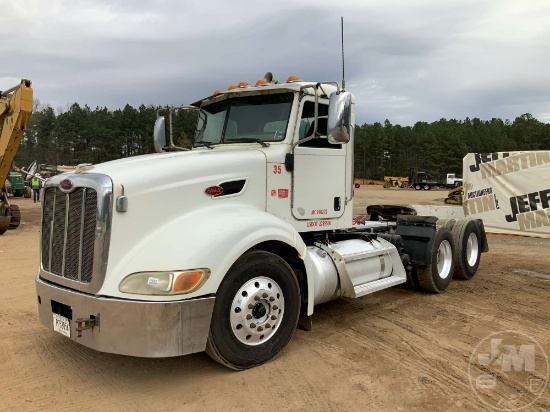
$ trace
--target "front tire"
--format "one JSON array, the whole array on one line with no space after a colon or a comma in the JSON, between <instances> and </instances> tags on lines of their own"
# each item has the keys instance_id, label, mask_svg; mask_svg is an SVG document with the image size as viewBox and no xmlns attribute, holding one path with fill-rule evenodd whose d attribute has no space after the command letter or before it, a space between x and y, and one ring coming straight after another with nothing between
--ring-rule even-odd
<instances>
[{"instance_id":1,"label":"front tire","mask_svg":"<svg viewBox=\"0 0 550 412\"><path fill-rule=\"evenodd\" d=\"M296 327L300 311L300 291L297 279L288 263L274 253L258 250L254 250L246 253L233 265L222 282L217 292L207 344L206 351L212 358L223 365L236 370L244 370L267 362L279 354L289 342Z\"/></svg>"},{"instance_id":2,"label":"front tire","mask_svg":"<svg viewBox=\"0 0 550 412\"><path fill-rule=\"evenodd\" d=\"M431 188L431 186L427 184L423 186L423 189L426 190L430 190Z\"/></svg>"},{"instance_id":3,"label":"front tire","mask_svg":"<svg viewBox=\"0 0 550 412\"><path fill-rule=\"evenodd\" d=\"M434 237L434 241L432 246L431 257L432 261L430 265L416 267L416 272L418 283L421 289L427 292L436 293L440 293L446 290L449 286L452 279L455 265L454 256L453 236L450 230L444 226L437 229Z\"/></svg>"},{"instance_id":4,"label":"front tire","mask_svg":"<svg viewBox=\"0 0 550 412\"><path fill-rule=\"evenodd\" d=\"M414 186L415 190L421 190L422 188L423 187L419 184L415 184Z\"/></svg>"}]
</instances>

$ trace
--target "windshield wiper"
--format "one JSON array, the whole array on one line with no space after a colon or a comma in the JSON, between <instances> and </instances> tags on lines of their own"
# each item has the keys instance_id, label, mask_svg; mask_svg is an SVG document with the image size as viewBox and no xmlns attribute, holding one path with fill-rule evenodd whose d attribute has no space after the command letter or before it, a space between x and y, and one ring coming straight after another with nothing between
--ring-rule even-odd
<instances>
[{"instance_id":1,"label":"windshield wiper","mask_svg":"<svg viewBox=\"0 0 550 412\"><path fill-rule=\"evenodd\" d=\"M200 147L204 146L212 150L213 148L212 146L213 142L203 141L199 141L201 142L196 142L195 146L193 147Z\"/></svg>"},{"instance_id":2,"label":"windshield wiper","mask_svg":"<svg viewBox=\"0 0 550 412\"><path fill-rule=\"evenodd\" d=\"M262 147L268 147L270 146L269 143L263 141L259 139L251 138L242 138L240 139L231 139L224 142L227 143L245 143L249 142L256 143L260 144Z\"/></svg>"}]
</instances>

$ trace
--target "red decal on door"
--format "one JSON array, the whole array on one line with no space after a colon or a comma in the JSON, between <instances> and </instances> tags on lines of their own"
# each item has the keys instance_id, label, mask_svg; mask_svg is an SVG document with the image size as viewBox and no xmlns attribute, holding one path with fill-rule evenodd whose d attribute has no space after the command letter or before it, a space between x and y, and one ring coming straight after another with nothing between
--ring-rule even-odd
<instances>
[{"instance_id":1,"label":"red decal on door","mask_svg":"<svg viewBox=\"0 0 550 412\"><path fill-rule=\"evenodd\" d=\"M318 210L312 210L311 214L314 215L318 215L327 214L327 209L320 210L316 209Z\"/></svg>"},{"instance_id":2,"label":"red decal on door","mask_svg":"<svg viewBox=\"0 0 550 412\"><path fill-rule=\"evenodd\" d=\"M278 189L278 198L288 198L288 189Z\"/></svg>"},{"instance_id":3,"label":"red decal on door","mask_svg":"<svg viewBox=\"0 0 550 412\"><path fill-rule=\"evenodd\" d=\"M272 197L276 197L277 195L277 190L271 190L271 195Z\"/></svg>"}]
</instances>

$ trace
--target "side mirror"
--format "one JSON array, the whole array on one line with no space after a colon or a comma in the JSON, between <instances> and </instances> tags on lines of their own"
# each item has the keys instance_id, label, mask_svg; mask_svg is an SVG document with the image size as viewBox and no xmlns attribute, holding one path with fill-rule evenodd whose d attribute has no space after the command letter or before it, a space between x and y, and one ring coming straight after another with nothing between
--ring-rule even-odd
<instances>
[{"instance_id":1,"label":"side mirror","mask_svg":"<svg viewBox=\"0 0 550 412\"><path fill-rule=\"evenodd\" d=\"M156 152L162 153L167 146L166 138L165 117L160 115L155 122L154 129L154 147Z\"/></svg>"},{"instance_id":2,"label":"side mirror","mask_svg":"<svg viewBox=\"0 0 550 412\"><path fill-rule=\"evenodd\" d=\"M329 104L328 125L327 129L328 135L328 142L332 144L338 144L349 143L351 136L351 115L352 113L351 108L352 100L350 92L342 92L338 93L334 92L330 96Z\"/></svg>"}]
</instances>

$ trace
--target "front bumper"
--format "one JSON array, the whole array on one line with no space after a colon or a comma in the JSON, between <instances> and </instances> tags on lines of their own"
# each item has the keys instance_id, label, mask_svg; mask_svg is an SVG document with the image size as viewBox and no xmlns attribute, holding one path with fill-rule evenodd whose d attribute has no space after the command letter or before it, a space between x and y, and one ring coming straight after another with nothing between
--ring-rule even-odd
<instances>
[{"instance_id":1,"label":"front bumper","mask_svg":"<svg viewBox=\"0 0 550 412\"><path fill-rule=\"evenodd\" d=\"M203 351L206 345L215 297L208 297L179 301L159 302L128 300L93 296L57 286L44 280L37 276L36 281L40 322L53 331L53 313L59 313L70 319L70 338L87 347L103 352L142 357L165 357L178 356ZM98 320L99 325L81 332L81 337L78 336L76 319L88 319L92 316Z\"/></svg>"}]
</instances>

